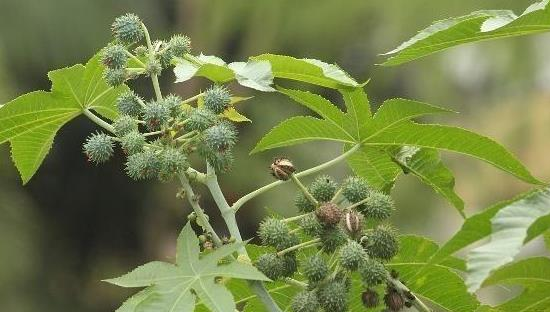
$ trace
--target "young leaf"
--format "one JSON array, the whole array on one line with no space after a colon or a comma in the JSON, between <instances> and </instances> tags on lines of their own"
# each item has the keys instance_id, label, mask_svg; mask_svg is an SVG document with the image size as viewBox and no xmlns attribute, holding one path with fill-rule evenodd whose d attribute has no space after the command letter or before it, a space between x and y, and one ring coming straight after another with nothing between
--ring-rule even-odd
<instances>
[{"instance_id":1,"label":"young leaf","mask_svg":"<svg viewBox=\"0 0 550 312\"><path fill-rule=\"evenodd\" d=\"M421 31L415 36L395 49L384 54L390 56L382 65L390 66L402 64L457 45L467 43L514 36L533 34L550 30L550 9L548 0L544 0L536 3L527 8L521 16L516 16L512 11L502 10L491 10L474 12L468 15L440 21Z\"/></svg>"},{"instance_id":2,"label":"young leaf","mask_svg":"<svg viewBox=\"0 0 550 312\"><path fill-rule=\"evenodd\" d=\"M469 290L472 292L476 291L493 270L512 261L522 247L527 236L528 228L540 218L546 215L550 214L550 189L544 189L530 195L510 204L497 212L491 220L492 228L492 232L489 242L472 250L468 253L467 260L468 273L466 281Z\"/></svg>"},{"instance_id":3,"label":"young leaf","mask_svg":"<svg viewBox=\"0 0 550 312\"><path fill-rule=\"evenodd\" d=\"M194 310L197 297L209 310L217 312L234 312L236 307L231 293L222 285L216 282L216 278L222 277L264 281L269 280L251 265L235 261L219 266L220 261L238 250L242 245L237 243L225 245L209 254L200 257L199 242L192 229L189 222L183 229L178 239L176 265L162 262L152 262L142 266L123 276L105 281L123 287L149 287L146 293L141 292L137 294L137 298L130 299L124 304L131 307L135 306L133 311L173 311L190 312Z\"/></svg>"},{"instance_id":4,"label":"young leaf","mask_svg":"<svg viewBox=\"0 0 550 312\"><path fill-rule=\"evenodd\" d=\"M386 150L369 147L361 147L358 151L348 157L347 160L348 164L355 174L366 179L370 186L382 191L389 193L402 169L394 162ZM352 147L347 144L345 151Z\"/></svg>"}]
</instances>

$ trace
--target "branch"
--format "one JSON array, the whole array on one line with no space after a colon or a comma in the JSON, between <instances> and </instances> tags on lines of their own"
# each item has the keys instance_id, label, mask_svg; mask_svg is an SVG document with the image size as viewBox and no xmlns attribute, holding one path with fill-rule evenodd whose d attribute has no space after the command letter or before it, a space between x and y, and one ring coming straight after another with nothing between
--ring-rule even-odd
<instances>
[{"instance_id":1,"label":"branch","mask_svg":"<svg viewBox=\"0 0 550 312\"><path fill-rule=\"evenodd\" d=\"M96 115L91 111L88 109L84 109L82 113L86 116L92 121L109 132L114 133L114 129L113 126L106 122L102 119Z\"/></svg>"},{"instance_id":2,"label":"branch","mask_svg":"<svg viewBox=\"0 0 550 312\"><path fill-rule=\"evenodd\" d=\"M432 310L416 296L411 292L409 288L400 281L399 280L392 277L388 277L388 283L392 285L401 295L402 296L407 299L413 299L411 300L410 300L414 307L420 312L432 312Z\"/></svg>"}]
</instances>

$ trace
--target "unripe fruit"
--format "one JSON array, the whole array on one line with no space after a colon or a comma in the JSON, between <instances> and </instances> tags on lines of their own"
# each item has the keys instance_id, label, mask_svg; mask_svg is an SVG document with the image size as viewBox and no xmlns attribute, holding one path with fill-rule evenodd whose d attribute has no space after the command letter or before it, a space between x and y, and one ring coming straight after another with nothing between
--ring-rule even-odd
<instances>
[{"instance_id":1,"label":"unripe fruit","mask_svg":"<svg viewBox=\"0 0 550 312\"><path fill-rule=\"evenodd\" d=\"M205 108L198 108L194 109L190 112L186 125L185 123L185 128L187 131L191 131L195 130L199 131L203 131L212 126L216 121L218 117L212 111Z\"/></svg>"},{"instance_id":2,"label":"unripe fruit","mask_svg":"<svg viewBox=\"0 0 550 312\"><path fill-rule=\"evenodd\" d=\"M272 246L276 248L280 246L287 245L290 238L289 228L284 221L275 218L269 217L260 223L258 231L258 235L261 240L263 245Z\"/></svg>"},{"instance_id":3,"label":"unripe fruit","mask_svg":"<svg viewBox=\"0 0 550 312\"><path fill-rule=\"evenodd\" d=\"M362 178L353 176L346 179L343 184L342 194L348 201L352 203L356 203L364 199L369 195L370 189L366 180Z\"/></svg>"},{"instance_id":4,"label":"unripe fruit","mask_svg":"<svg viewBox=\"0 0 550 312\"><path fill-rule=\"evenodd\" d=\"M162 125L166 123L170 117L170 110L166 107L162 101L154 101L147 104L143 112L143 119L146 123L149 130L156 130L160 129Z\"/></svg>"},{"instance_id":5,"label":"unripe fruit","mask_svg":"<svg viewBox=\"0 0 550 312\"><path fill-rule=\"evenodd\" d=\"M294 201L296 206L299 211L303 213L306 212L311 212L315 210L316 206L305 196L303 192L299 192L296 196Z\"/></svg>"},{"instance_id":6,"label":"unripe fruit","mask_svg":"<svg viewBox=\"0 0 550 312\"><path fill-rule=\"evenodd\" d=\"M141 46L137 46L134 50L134 54L138 57L145 57L147 55L148 51L147 47L140 45Z\"/></svg>"},{"instance_id":7,"label":"unripe fruit","mask_svg":"<svg viewBox=\"0 0 550 312\"><path fill-rule=\"evenodd\" d=\"M403 308L405 304L405 300L403 298L396 290L392 288L388 288L386 293L384 297L384 301L389 310L395 312L399 311Z\"/></svg>"},{"instance_id":8,"label":"unripe fruit","mask_svg":"<svg viewBox=\"0 0 550 312\"><path fill-rule=\"evenodd\" d=\"M309 189L310 192L313 197L320 202L326 202L330 201L336 192L338 185L330 176L324 175L319 176L310 184Z\"/></svg>"},{"instance_id":9,"label":"unripe fruit","mask_svg":"<svg viewBox=\"0 0 550 312\"><path fill-rule=\"evenodd\" d=\"M111 44L101 50L101 60L104 65L109 68L121 68L125 67L128 57L126 49L123 45L119 44Z\"/></svg>"},{"instance_id":10,"label":"unripe fruit","mask_svg":"<svg viewBox=\"0 0 550 312\"><path fill-rule=\"evenodd\" d=\"M269 278L273 280L277 280L281 277L284 270L284 261L274 253L267 253L269 254L264 254L259 257L255 264L259 271L260 271Z\"/></svg>"},{"instance_id":11,"label":"unripe fruit","mask_svg":"<svg viewBox=\"0 0 550 312\"><path fill-rule=\"evenodd\" d=\"M143 150L143 148L146 142L146 139L139 131L135 130L128 133L124 136L121 139L121 145L123 149L126 154L130 155L144 151Z\"/></svg>"},{"instance_id":12,"label":"unripe fruit","mask_svg":"<svg viewBox=\"0 0 550 312\"><path fill-rule=\"evenodd\" d=\"M215 171L219 173L223 173L229 171L233 165L234 159L233 153L229 150L221 152L209 152L204 154L205 157L209 164L213 167Z\"/></svg>"},{"instance_id":13,"label":"unripe fruit","mask_svg":"<svg viewBox=\"0 0 550 312\"><path fill-rule=\"evenodd\" d=\"M270 164L271 173L276 179L284 181L290 179L291 174L293 174L296 170L292 162L287 158L283 157L280 157L275 159L271 165Z\"/></svg>"},{"instance_id":14,"label":"unripe fruit","mask_svg":"<svg viewBox=\"0 0 550 312\"><path fill-rule=\"evenodd\" d=\"M370 257L376 258L384 260L389 260L395 256L398 252L399 248L399 244L396 231L392 227L388 225L380 225L374 229L367 232L365 236L361 240L367 252Z\"/></svg>"},{"instance_id":15,"label":"unripe fruit","mask_svg":"<svg viewBox=\"0 0 550 312\"><path fill-rule=\"evenodd\" d=\"M365 203L358 207L365 216L365 217L377 220L382 220L386 219L391 216L395 208L394 203L391 197L387 195L377 191L372 191L368 196Z\"/></svg>"},{"instance_id":16,"label":"unripe fruit","mask_svg":"<svg viewBox=\"0 0 550 312\"><path fill-rule=\"evenodd\" d=\"M220 114L229 107L231 100L231 95L228 89L222 86L214 86L204 92L204 107L210 110L216 114Z\"/></svg>"},{"instance_id":17,"label":"unripe fruit","mask_svg":"<svg viewBox=\"0 0 550 312\"><path fill-rule=\"evenodd\" d=\"M189 166L189 164L186 155L181 151L175 148L171 147L166 147L162 152L160 156L160 162L159 179L162 181L168 181L176 175L186 170Z\"/></svg>"},{"instance_id":18,"label":"unripe fruit","mask_svg":"<svg viewBox=\"0 0 550 312\"><path fill-rule=\"evenodd\" d=\"M142 111L142 107L140 103L141 99L132 91L128 91L120 95L117 99L116 103L118 109L122 115L128 115L134 117L138 117Z\"/></svg>"},{"instance_id":19,"label":"unripe fruit","mask_svg":"<svg viewBox=\"0 0 550 312\"><path fill-rule=\"evenodd\" d=\"M372 259L367 259L360 267L359 271L363 284L368 287L372 287L376 286L385 282L388 277L388 273L386 269L382 263L376 260Z\"/></svg>"},{"instance_id":20,"label":"unripe fruit","mask_svg":"<svg viewBox=\"0 0 550 312\"><path fill-rule=\"evenodd\" d=\"M153 178L157 176L161 166L160 161L157 154L149 150L142 152L131 155L127 159L125 171L129 177L135 180L149 179Z\"/></svg>"},{"instance_id":21,"label":"unripe fruit","mask_svg":"<svg viewBox=\"0 0 550 312\"><path fill-rule=\"evenodd\" d=\"M109 86L116 87L121 85L127 80L129 76L127 70L123 68L106 68L106 69L103 76L106 82Z\"/></svg>"},{"instance_id":22,"label":"unripe fruit","mask_svg":"<svg viewBox=\"0 0 550 312\"><path fill-rule=\"evenodd\" d=\"M147 61L145 68L145 72L146 72L148 76L159 75L162 73L162 65L160 61L155 59L151 59Z\"/></svg>"},{"instance_id":23,"label":"unripe fruit","mask_svg":"<svg viewBox=\"0 0 550 312\"><path fill-rule=\"evenodd\" d=\"M344 228L348 234L352 237L357 238L361 233L363 226L363 216L355 211L352 210L345 213L343 218L343 222Z\"/></svg>"},{"instance_id":24,"label":"unripe fruit","mask_svg":"<svg viewBox=\"0 0 550 312\"><path fill-rule=\"evenodd\" d=\"M321 205L315 212L316 216L320 223L326 226L334 226L338 224L342 218L343 212L337 205L331 202L326 202Z\"/></svg>"},{"instance_id":25,"label":"unripe fruit","mask_svg":"<svg viewBox=\"0 0 550 312\"><path fill-rule=\"evenodd\" d=\"M364 306L369 309L378 306L379 302L379 296L377 292L369 288L370 289L368 289L362 293L361 298Z\"/></svg>"},{"instance_id":26,"label":"unripe fruit","mask_svg":"<svg viewBox=\"0 0 550 312\"><path fill-rule=\"evenodd\" d=\"M127 134L132 131L137 130L138 130L138 125L137 123L131 116L127 115L123 115L117 119L113 124L114 132L116 136L121 137L125 136Z\"/></svg>"},{"instance_id":27,"label":"unripe fruit","mask_svg":"<svg viewBox=\"0 0 550 312\"><path fill-rule=\"evenodd\" d=\"M346 287L344 283L339 281L332 281L320 288L317 292L318 299L325 312L326 311L335 312L342 312L347 311L348 302L347 301L347 291Z\"/></svg>"},{"instance_id":28,"label":"unripe fruit","mask_svg":"<svg viewBox=\"0 0 550 312\"><path fill-rule=\"evenodd\" d=\"M309 291L303 291L297 294L296 294L291 303L291 308L293 312L318 312L321 307L318 300L317 296L315 292Z\"/></svg>"},{"instance_id":29,"label":"unripe fruit","mask_svg":"<svg viewBox=\"0 0 550 312\"><path fill-rule=\"evenodd\" d=\"M214 151L218 151L222 152L232 147L236 144L237 140L237 131L234 125L228 122L220 122L204 131L204 142L208 148Z\"/></svg>"},{"instance_id":30,"label":"unripe fruit","mask_svg":"<svg viewBox=\"0 0 550 312\"><path fill-rule=\"evenodd\" d=\"M328 276L329 272L329 268L322 256L318 255L314 255L308 259L303 268L304 275L306 276L308 280L310 285L315 284L323 280Z\"/></svg>"},{"instance_id":31,"label":"unripe fruit","mask_svg":"<svg viewBox=\"0 0 550 312\"><path fill-rule=\"evenodd\" d=\"M115 38L124 44L129 44L134 43L141 40L144 36L144 32L141 25L142 23L140 19L137 15L130 13L117 17L112 25L111 29Z\"/></svg>"},{"instance_id":32,"label":"unripe fruit","mask_svg":"<svg viewBox=\"0 0 550 312\"><path fill-rule=\"evenodd\" d=\"M347 239L347 235L343 231L343 230L338 227L330 227L324 229L320 236L321 240L322 246L323 251L330 254L334 252L337 248L346 243Z\"/></svg>"},{"instance_id":33,"label":"unripe fruit","mask_svg":"<svg viewBox=\"0 0 550 312\"><path fill-rule=\"evenodd\" d=\"M181 57L186 54L190 52L191 46L191 42L190 38L184 35L179 34L173 36L168 43L171 54L175 57Z\"/></svg>"},{"instance_id":34,"label":"unripe fruit","mask_svg":"<svg viewBox=\"0 0 550 312\"><path fill-rule=\"evenodd\" d=\"M170 111L171 118L172 117L178 117L182 112L182 101L181 97L178 96L173 94L170 94L164 98L164 104Z\"/></svg>"},{"instance_id":35,"label":"unripe fruit","mask_svg":"<svg viewBox=\"0 0 550 312\"><path fill-rule=\"evenodd\" d=\"M300 220L300 225L302 229L303 232L308 235L314 237L318 236L322 233L323 229L323 228L322 224L318 221L316 216L311 213L306 216Z\"/></svg>"},{"instance_id":36,"label":"unripe fruit","mask_svg":"<svg viewBox=\"0 0 550 312\"><path fill-rule=\"evenodd\" d=\"M368 257L365 251L362 246L358 243L354 241L349 241L345 245L341 247L339 257L340 265L347 270L354 271L358 269Z\"/></svg>"},{"instance_id":37,"label":"unripe fruit","mask_svg":"<svg viewBox=\"0 0 550 312\"><path fill-rule=\"evenodd\" d=\"M295 253L288 253L280 257L283 261L283 270L281 274L282 277L291 277L297 272L298 268L298 262Z\"/></svg>"},{"instance_id":38,"label":"unripe fruit","mask_svg":"<svg viewBox=\"0 0 550 312\"><path fill-rule=\"evenodd\" d=\"M83 150L88 158L88 160L96 164L104 163L110 159L114 152L112 139L107 135L103 133L96 133L89 136L83 146Z\"/></svg>"}]
</instances>

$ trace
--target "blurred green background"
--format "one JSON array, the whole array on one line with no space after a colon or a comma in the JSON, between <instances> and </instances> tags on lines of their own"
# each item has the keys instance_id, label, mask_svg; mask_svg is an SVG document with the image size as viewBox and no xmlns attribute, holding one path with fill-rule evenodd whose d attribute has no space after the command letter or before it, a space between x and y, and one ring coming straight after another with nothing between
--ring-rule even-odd
<instances>
[{"instance_id":1,"label":"blurred green background","mask_svg":"<svg viewBox=\"0 0 550 312\"><path fill-rule=\"evenodd\" d=\"M385 68L374 66L382 60L377 54L390 50L433 21L482 9L511 9L519 13L533 1L527 0L441 1L355 0L351 1L289 0L256 1L242 0L172 0L158 1L132 0L0 0L0 104L31 90L50 88L46 71L85 61L110 40L110 24L115 17L129 11L140 14L156 38L167 38L174 32L185 33L193 39L194 52L218 55L228 61L244 60L249 56L267 52L319 59L338 63L360 81L372 78L366 88L374 108L388 97L406 97L444 106L462 112L452 116L439 117L435 121L469 128L492 137L512 150L539 178L550 180L549 140L550 128L550 34L463 46L398 68ZM177 185L130 181L121 170L122 157L102 167L89 166L81 151L81 143L95 127L87 119L79 118L60 131L53 148L39 172L28 185L23 186L10 160L8 145L0 146L0 311L13 312L40 311L113 311L130 292L99 282L147 261L169 259L173 256L176 235L185 222L189 207L175 196ZM257 94L255 98L241 104L240 109L254 122L240 125L241 142L234 171L220 178L230 203L249 191L271 181L267 168L274 156L289 155L300 169L304 169L331 158L339 152L338 144L311 144L249 156L248 152L265 132L289 115L310 114L280 95ZM393 192L399 209L393 220L402 232L427 235L437 241L445 241L460 225L461 219L452 207L413 177L401 177ZM464 157L444 154L445 159L457 176L457 191L465 200L469 215L494 202L510 197L530 187L484 164ZM258 222L269 209L288 216L294 212L293 201L295 189L285 185L245 205L238 217L246 238L253 237ZM163 89L187 97L206 85L203 80L174 85L172 72L162 75ZM205 194L200 200L219 228L223 228L209 195ZM342 165L330 171L339 179L349 174ZM326 90L314 90L338 102L336 95ZM150 94L149 84L137 85L145 96ZM540 245L534 241L529 252L540 252ZM235 93L247 95L250 91L237 88Z\"/></svg>"}]
</instances>

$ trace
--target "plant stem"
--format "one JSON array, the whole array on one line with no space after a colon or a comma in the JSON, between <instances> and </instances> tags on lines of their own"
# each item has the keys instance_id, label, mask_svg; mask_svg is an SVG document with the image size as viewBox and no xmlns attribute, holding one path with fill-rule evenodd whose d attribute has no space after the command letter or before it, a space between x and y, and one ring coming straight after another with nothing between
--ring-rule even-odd
<instances>
[{"instance_id":1,"label":"plant stem","mask_svg":"<svg viewBox=\"0 0 550 312\"><path fill-rule=\"evenodd\" d=\"M304 214L292 217L287 218L280 220L286 223L297 221L302 219L309 215L309 213L305 213L307 214Z\"/></svg>"},{"instance_id":2,"label":"plant stem","mask_svg":"<svg viewBox=\"0 0 550 312\"><path fill-rule=\"evenodd\" d=\"M204 92L200 93L194 96L189 98L182 101L181 104L186 104L192 102L196 100L203 95L204 95Z\"/></svg>"},{"instance_id":3,"label":"plant stem","mask_svg":"<svg viewBox=\"0 0 550 312\"><path fill-rule=\"evenodd\" d=\"M214 168L207 163L207 171L205 183L218 207L229 231L230 235L234 238L236 242L242 242L242 237L236 221L235 214L227 202L219 185ZM261 281L248 281L249 285L268 310L271 312L282 312L269 293ZM245 247L243 247L238 250L239 255L244 256L249 259L249 257Z\"/></svg>"},{"instance_id":4,"label":"plant stem","mask_svg":"<svg viewBox=\"0 0 550 312\"><path fill-rule=\"evenodd\" d=\"M137 63L144 68L146 67L144 63L138 58L133 54L130 52L126 50L125 49L126 54Z\"/></svg>"},{"instance_id":5,"label":"plant stem","mask_svg":"<svg viewBox=\"0 0 550 312\"><path fill-rule=\"evenodd\" d=\"M318 201L314 198L308 190L301 182L296 176L295 174L291 174L290 176L292 181L299 187L302 192L306 197L313 205L317 207L319 205Z\"/></svg>"},{"instance_id":6,"label":"plant stem","mask_svg":"<svg viewBox=\"0 0 550 312\"><path fill-rule=\"evenodd\" d=\"M290 252L304 248L315 246L320 244L321 240L320 238L318 238L298 244L282 250L278 252L277 253L278 256L282 256Z\"/></svg>"},{"instance_id":7,"label":"plant stem","mask_svg":"<svg viewBox=\"0 0 550 312\"><path fill-rule=\"evenodd\" d=\"M290 285L299 287L304 289L308 287L308 284L291 278L288 278L288 277L283 279L283 282Z\"/></svg>"},{"instance_id":8,"label":"plant stem","mask_svg":"<svg viewBox=\"0 0 550 312\"><path fill-rule=\"evenodd\" d=\"M152 60L154 59L155 51L151 41L150 35L147 28L146 28L145 24L142 23L141 25L144 32L147 45L149 54L149 59ZM160 85L158 79L158 75L156 74L151 74L151 78L155 94L158 101L162 100L162 94L160 89Z\"/></svg>"},{"instance_id":9,"label":"plant stem","mask_svg":"<svg viewBox=\"0 0 550 312\"><path fill-rule=\"evenodd\" d=\"M337 157L331 160L319 165L298 173L294 175L299 178L305 176L315 173L330 167L344 160L348 157L354 153L359 149L361 145L357 144L349 150ZM278 180L262 187L242 197L238 200L232 205L232 209L236 212L247 202L257 196L262 194L271 189L275 187L283 184L289 181Z\"/></svg>"},{"instance_id":10,"label":"plant stem","mask_svg":"<svg viewBox=\"0 0 550 312\"><path fill-rule=\"evenodd\" d=\"M432 310L415 295L411 292L409 288L400 281L391 277L388 278L388 283L392 285L401 295L402 296L407 299L408 298L407 293L415 299L410 301L416 309L420 312L432 312Z\"/></svg>"},{"instance_id":11,"label":"plant stem","mask_svg":"<svg viewBox=\"0 0 550 312\"><path fill-rule=\"evenodd\" d=\"M359 206L363 204L368 201L368 198L366 198L362 200L349 206L345 208L345 210L349 210Z\"/></svg>"},{"instance_id":12,"label":"plant stem","mask_svg":"<svg viewBox=\"0 0 550 312\"><path fill-rule=\"evenodd\" d=\"M88 109L84 109L82 113L95 123L106 130L112 133L114 133L114 129L113 126L106 122L102 119L96 115L91 111Z\"/></svg>"},{"instance_id":13,"label":"plant stem","mask_svg":"<svg viewBox=\"0 0 550 312\"><path fill-rule=\"evenodd\" d=\"M160 134L162 134L166 131L164 130L160 130L158 131L150 132L142 134L144 135L142 136L149 137L147 136L152 136Z\"/></svg>"}]
</instances>

